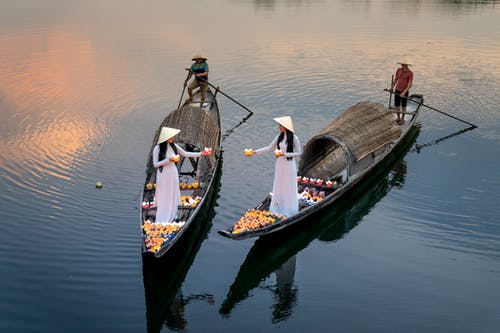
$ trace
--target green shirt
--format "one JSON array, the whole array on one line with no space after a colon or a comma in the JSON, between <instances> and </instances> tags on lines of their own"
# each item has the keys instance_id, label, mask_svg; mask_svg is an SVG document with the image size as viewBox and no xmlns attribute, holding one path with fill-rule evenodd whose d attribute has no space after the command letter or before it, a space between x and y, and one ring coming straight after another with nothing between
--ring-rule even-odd
<instances>
[{"instance_id":1,"label":"green shirt","mask_svg":"<svg viewBox=\"0 0 500 333\"><path fill-rule=\"evenodd\" d=\"M202 62L201 64L194 63L191 67L191 71L194 73L198 74L199 73L209 72L208 64L206 62ZM205 80L208 80L208 75L204 76L200 77Z\"/></svg>"}]
</instances>

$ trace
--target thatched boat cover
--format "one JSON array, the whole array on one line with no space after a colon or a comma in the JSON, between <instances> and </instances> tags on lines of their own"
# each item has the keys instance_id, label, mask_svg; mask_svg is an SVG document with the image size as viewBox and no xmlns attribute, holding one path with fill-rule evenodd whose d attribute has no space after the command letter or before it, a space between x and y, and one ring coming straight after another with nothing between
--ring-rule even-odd
<instances>
[{"instance_id":1,"label":"thatched boat cover","mask_svg":"<svg viewBox=\"0 0 500 333\"><path fill-rule=\"evenodd\" d=\"M382 104L370 102L361 102L349 108L322 130L307 143L301 157L299 169L305 175L312 177L324 177L328 175L333 175L345 167L348 159L352 162L356 162L381 147L399 138L401 134L401 129L394 120L392 113L385 108Z\"/></svg>"},{"instance_id":2,"label":"thatched boat cover","mask_svg":"<svg viewBox=\"0 0 500 333\"><path fill-rule=\"evenodd\" d=\"M174 137L177 143L182 143L194 145L201 149L208 147L215 149L218 148L218 142L220 134L220 129L208 112L203 108L186 105L178 109L173 111L162 121L160 128L156 131L149 156L149 161L151 161L152 151L157 142L161 127L169 127L179 129L182 131ZM215 153L208 156L211 161L212 165L215 161Z\"/></svg>"}]
</instances>

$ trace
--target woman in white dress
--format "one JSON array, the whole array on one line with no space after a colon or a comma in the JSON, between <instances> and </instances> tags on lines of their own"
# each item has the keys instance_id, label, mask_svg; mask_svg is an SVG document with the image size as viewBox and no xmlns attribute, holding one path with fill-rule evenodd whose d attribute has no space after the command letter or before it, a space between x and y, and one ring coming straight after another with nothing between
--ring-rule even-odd
<instances>
[{"instance_id":1,"label":"woman in white dress","mask_svg":"<svg viewBox=\"0 0 500 333\"><path fill-rule=\"evenodd\" d=\"M174 221L177 215L178 207L181 203L181 196L179 186L179 177L176 164L180 159L180 155L184 157L197 158L203 155L208 155L208 152L188 152L184 150L174 142L174 136L178 134L181 130L167 127L162 127L159 137L158 143L153 150L153 166L158 169L156 175L156 189L155 202L157 209L155 222L158 223Z\"/></svg>"},{"instance_id":2,"label":"woman in white dress","mask_svg":"<svg viewBox=\"0 0 500 333\"><path fill-rule=\"evenodd\" d=\"M275 170L271 202L269 212L276 213L286 216L290 216L298 213L297 169L296 162L294 158L300 156L301 152L301 148L299 139L294 133L294 129L292 119L288 116L275 118L273 119L279 123L280 132L268 146L255 150L246 150L245 155L258 155L270 152L274 149L276 159Z\"/></svg>"}]
</instances>

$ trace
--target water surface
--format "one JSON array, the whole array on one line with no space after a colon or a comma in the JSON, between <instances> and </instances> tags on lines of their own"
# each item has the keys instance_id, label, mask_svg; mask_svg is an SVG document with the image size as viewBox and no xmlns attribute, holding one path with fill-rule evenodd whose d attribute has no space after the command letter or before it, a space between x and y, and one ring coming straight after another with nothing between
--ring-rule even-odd
<instances>
[{"instance_id":1,"label":"water surface","mask_svg":"<svg viewBox=\"0 0 500 333\"><path fill-rule=\"evenodd\" d=\"M499 223L500 169L500 10L496 1L282 1L111 1L0 1L0 281L0 332L132 332L186 330L193 332L336 331L494 332L499 330L500 228ZM260 201L271 189L274 160L269 156L244 159L243 148L266 146L278 131L272 117L290 115L303 145L343 110L364 99L387 104L389 96L384 91L404 54L413 58L415 81L411 92L424 94L425 103L477 125L477 129L464 131L467 125L426 108L421 116L419 135L406 155L342 204L272 243L259 240L230 241L216 232L230 225L248 208ZM167 264L152 264L141 261L138 200L149 148L159 121L178 104L189 59L200 50L208 57L211 82L255 112L224 139L223 168L216 198L187 245ZM223 131L229 131L247 115L246 111L220 95ZM95 182L103 181L103 189L95 189Z\"/></svg>"}]
</instances>

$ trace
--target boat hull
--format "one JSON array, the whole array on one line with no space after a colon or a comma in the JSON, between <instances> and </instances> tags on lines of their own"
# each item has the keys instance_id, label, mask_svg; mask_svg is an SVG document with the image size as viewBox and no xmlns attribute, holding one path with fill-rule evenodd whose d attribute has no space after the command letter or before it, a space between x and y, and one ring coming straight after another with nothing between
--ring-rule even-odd
<instances>
[{"instance_id":1,"label":"boat hull","mask_svg":"<svg viewBox=\"0 0 500 333\"><path fill-rule=\"evenodd\" d=\"M342 199L362 182L367 182L377 176L382 172L398 158L402 156L412 145L419 130L417 119L421 105L414 105L415 109L410 119L401 126L401 132L400 136L389 144L379 147L370 154L364 154L363 159L358 162L358 165L355 164L350 168L358 171L349 177L348 181L344 182L340 187L329 194L322 200L306 208L301 209L298 214L289 217L277 223L262 228L233 233L233 227L218 231L220 235L233 239L238 240L254 237L265 237L276 234L280 231L288 228L305 220L309 220ZM264 210L268 208L270 198L269 196L254 209L259 209ZM423 97L420 95L413 95L412 99L417 100L423 103ZM304 168L300 168L299 173L304 172Z\"/></svg>"},{"instance_id":2,"label":"boat hull","mask_svg":"<svg viewBox=\"0 0 500 333\"><path fill-rule=\"evenodd\" d=\"M194 96L194 101L183 105L180 109L172 111L161 123L155 135L148 159L146 171L146 180L142 194L140 215L142 234L142 255L157 258L165 256L183 236L187 232L194 221L207 202L218 180L216 176L220 169L222 161L220 122L219 108L215 96L211 91L207 91L206 101L205 105L200 105L198 92ZM152 164L152 150L156 144L160 129L165 126L182 130L176 138L176 144L182 145L185 150L192 151L200 151L207 147L213 148L213 153L209 156L202 156L198 160L186 158L181 160L178 164L178 170L181 180L181 195L186 198L198 198L196 205L186 199L185 205L179 206L178 220L184 223L177 232L162 236L160 248L153 248L146 240L148 235L144 228L145 224L155 224L156 208L148 203L154 202L156 170Z\"/></svg>"}]
</instances>

